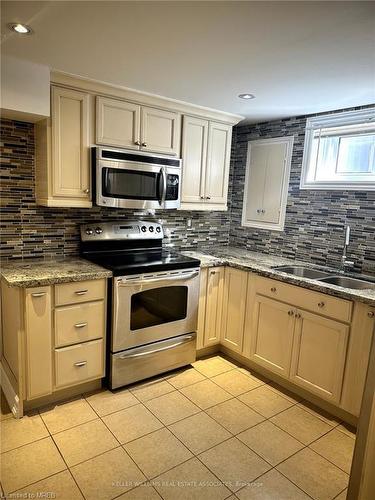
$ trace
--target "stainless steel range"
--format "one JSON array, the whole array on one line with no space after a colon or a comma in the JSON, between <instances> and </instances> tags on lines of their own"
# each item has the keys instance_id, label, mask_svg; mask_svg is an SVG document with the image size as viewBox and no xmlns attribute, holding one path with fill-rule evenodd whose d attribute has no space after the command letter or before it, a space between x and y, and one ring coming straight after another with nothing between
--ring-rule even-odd
<instances>
[{"instance_id":1,"label":"stainless steel range","mask_svg":"<svg viewBox=\"0 0 375 500\"><path fill-rule=\"evenodd\" d=\"M112 389L170 370L189 364L195 360L196 331L199 287L199 260L162 249L163 229L159 223L138 221L123 221L81 226L81 256L111 270L114 276L109 291L109 317L108 362L107 366L109 385Z\"/></svg>"}]
</instances>

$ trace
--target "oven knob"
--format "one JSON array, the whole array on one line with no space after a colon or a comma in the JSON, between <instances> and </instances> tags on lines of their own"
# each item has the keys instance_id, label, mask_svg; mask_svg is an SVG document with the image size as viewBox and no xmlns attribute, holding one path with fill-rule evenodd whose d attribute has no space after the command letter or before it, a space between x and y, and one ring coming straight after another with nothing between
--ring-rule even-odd
<instances>
[{"instance_id":1,"label":"oven knob","mask_svg":"<svg viewBox=\"0 0 375 500\"><path fill-rule=\"evenodd\" d=\"M146 232L147 229L146 226L142 226L141 229L142 232Z\"/></svg>"},{"instance_id":2,"label":"oven knob","mask_svg":"<svg viewBox=\"0 0 375 500\"><path fill-rule=\"evenodd\" d=\"M86 229L86 234L91 235L93 234L93 230L91 228L87 228L89 229Z\"/></svg>"},{"instance_id":3,"label":"oven knob","mask_svg":"<svg viewBox=\"0 0 375 500\"><path fill-rule=\"evenodd\" d=\"M152 226L150 226L149 229L150 232L153 232L154 231L154 227Z\"/></svg>"},{"instance_id":4,"label":"oven knob","mask_svg":"<svg viewBox=\"0 0 375 500\"><path fill-rule=\"evenodd\" d=\"M161 228L159 227L160 226L156 227L156 232L160 233L161 232Z\"/></svg>"},{"instance_id":5,"label":"oven knob","mask_svg":"<svg viewBox=\"0 0 375 500\"><path fill-rule=\"evenodd\" d=\"M103 232L102 228L98 227L95 228L95 233L97 234L101 234Z\"/></svg>"}]
</instances>

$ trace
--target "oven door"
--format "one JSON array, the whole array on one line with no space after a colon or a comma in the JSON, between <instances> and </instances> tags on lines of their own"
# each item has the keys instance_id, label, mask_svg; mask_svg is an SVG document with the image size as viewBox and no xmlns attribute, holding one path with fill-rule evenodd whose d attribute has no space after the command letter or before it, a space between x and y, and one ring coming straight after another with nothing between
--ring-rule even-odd
<instances>
[{"instance_id":1,"label":"oven door","mask_svg":"<svg viewBox=\"0 0 375 500\"><path fill-rule=\"evenodd\" d=\"M120 162L105 160L98 160L96 170L96 203L101 206L124 208L165 209L179 208L180 204L180 168L170 166L147 164L139 162Z\"/></svg>"},{"instance_id":2,"label":"oven door","mask_svg":"<svg viewBox=\"0 0 375 500\"><path fill-rule=\"evenodd\" d=\"M114 278L113 297L112 336L111 343L112 353L138 346L144 345L196 331L199 287L199 268L192 269L135 275Z\"/></svg>"}]
</instances>

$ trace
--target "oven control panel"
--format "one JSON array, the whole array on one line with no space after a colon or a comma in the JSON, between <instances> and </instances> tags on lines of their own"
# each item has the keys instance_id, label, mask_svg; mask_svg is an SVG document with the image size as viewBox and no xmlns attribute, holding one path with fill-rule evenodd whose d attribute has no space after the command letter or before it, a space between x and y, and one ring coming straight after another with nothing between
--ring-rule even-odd
<instances>
[{"instance_id":1,"label":"oven control panel","mask_svg":"<svg viewBox=\"0 0 375 500\"><path fill-rule=\"evenodd\" d=\"M117 221L115 222L110 222L90 224L83 225L80 229L81 233L81 241L119 240L123 240L130 239L135 240L158 239L163 239L163 228L161 224L156 222L140 221Z\"/></svg>"}]
</instances>

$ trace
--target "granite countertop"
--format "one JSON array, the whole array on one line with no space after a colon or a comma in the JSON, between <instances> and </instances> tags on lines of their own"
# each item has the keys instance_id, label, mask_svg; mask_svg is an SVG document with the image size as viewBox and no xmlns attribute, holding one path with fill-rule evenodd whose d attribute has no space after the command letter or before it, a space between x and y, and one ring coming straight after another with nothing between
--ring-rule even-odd
<instances>
[{"instance_id":1,"label":"granite countertop","mask_svg":"<svg viewBox=\"0 0 375 500\"><path fill-rule=\"evenodd\" d=\"M49 285L70 282L75 282L94 279L108 278L112 277L112 272L87 260L78 258L64 258L53 260L40 259L24 260L15 260L2 263L1 270L1 276L7 285L13 287L31 287Z\"/></svg>"},{"instance_id":2,"label":"granite countertop","mask_svg":"<svg viewBox=\"0 0 375 500\"><path fill-rule=\"evenodd\" d=\"M306 288L331 295L351 300L357 300L375 306L375 290L361 290L345 288L304 277L300 277L282 272L272 268L275 266L288 265L299 265L315 269L322 269L322 267L304 262L262 253L249 251L245 249L237 247L228 246L226 247L218 247L213 250L195 251L187 251L182 253L201 260L201 268L225 265L239 269L251 271L262 276L276 279ZM338 271L331 269L332 274L338 275Z\"/></svg>"}]
</instances>

